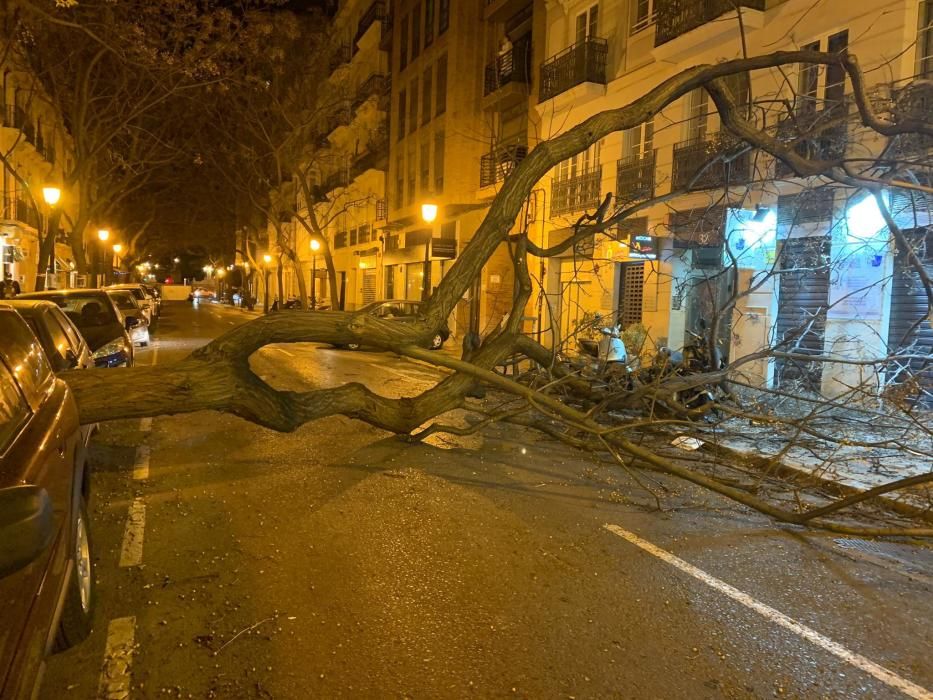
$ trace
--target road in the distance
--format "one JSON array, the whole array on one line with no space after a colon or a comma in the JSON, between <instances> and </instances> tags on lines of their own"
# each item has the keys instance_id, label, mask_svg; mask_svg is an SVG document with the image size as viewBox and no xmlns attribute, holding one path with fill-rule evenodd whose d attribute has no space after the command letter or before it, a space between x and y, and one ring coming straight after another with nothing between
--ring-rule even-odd
<instances>
[{"instance_id":1,"label":"road in the distance","mask_svg":"<svg viewBox=\"0 0 933 700\"><path fill-rule=\"evenodd\" d=\"M86 643L50 660L42 698L144 697L245 698L373 697L693 698L698 697L928 697L933 680L931 571L927 552L899 545L872 560L855 557L830 537L781 528L710 493L667 479L664 513L622 472L535 435L504 428L464 440L442 439L414 447L355 420L334 416L282 436L230 416L205 412L106 425L97 439L92 507L99 592L95 631ZM299 390L357 380L388 396L413 395L431 384L433 369L384 354L344 352L312 345L267 347L253 358L253 368L277 387ZM155 345L138 360L170 362L249 317L228 308L166 304Z\"/></svg>"}]
</instances>

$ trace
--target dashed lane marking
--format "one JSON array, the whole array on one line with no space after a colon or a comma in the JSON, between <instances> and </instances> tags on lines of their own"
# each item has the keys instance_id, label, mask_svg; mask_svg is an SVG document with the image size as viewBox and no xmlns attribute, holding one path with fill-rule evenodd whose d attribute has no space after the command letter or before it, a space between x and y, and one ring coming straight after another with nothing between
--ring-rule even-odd
<instances>
[{"instance_id":1,"label":"dashed lane marking","mask_svg":"<svg viewBox=\"0 0 933 700\"><path fill-rule=\"evenodd\" d=\"M135 624L135 616L112 619L108 625L104 659L99 684L97 698L111 700L122 700L129 697L131 686L131 665L134 648Z\"/></svg>"},{"instance_id":2,"label":"dashed lane marking","mask_svg":"<svg viewBox=\"0 0 933 700\"><path fill-rule=\"evenodd\" d=\"M150 447L146 445L141 445L137 447L135 461L132 475L134 480L145 480L149 478L150 460Z\"/></svg>"},{"instance_id":3,"label":"dashed lane marking","mask_svg":"<svg viewBox=\"0 0 933 700\"><path fill-rule=\"evenodd\" d=\"M604 524L605 529L711 587L763 616L770 621L788 630L872 676L890 687L898 690L910 697L919 700L933 700L933 693L885 668L865 657L846 648L809 627L800 623L784 614L717 578L694 566L665 550L616 525Z\"/></svg>"},{"instance_id":4,"label":"dashed lane marking","mask_svg":"<svg viewBox=\"0 0 933 700\"><path fill-rule=\"evenodd\" d=\"M142 563L146 511L146 507L141 498L136 498L130 506L122 543L119 566L123 568L137 566Z\"/></svg>"}]
</instances>

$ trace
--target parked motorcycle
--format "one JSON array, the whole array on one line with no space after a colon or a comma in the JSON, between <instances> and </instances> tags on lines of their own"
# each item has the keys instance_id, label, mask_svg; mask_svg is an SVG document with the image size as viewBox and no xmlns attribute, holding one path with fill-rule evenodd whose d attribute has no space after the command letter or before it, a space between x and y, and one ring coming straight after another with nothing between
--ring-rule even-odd
<instances>
[{"instance_id":1,"label":"parked motorcycle","mask_svg":"<svg viewBox=\"0 0 933 700\"><path fill-rule=\"evenodd\" d=\"M652 367L641 376L642 383L659 382L671 376L685 376L717 371L725 368L725 362L717 348L711 358L709 348L709 331L706 323L702 318L698 324L700 332L686 331L693 339L683 347L683 351L674 351L666 347L660 347ZM723 397L724 392L719 384L708 383L689 387L682 390L674 391L672 397L674 402L692 411L714 404Z\"/></svg>"}]
</instances>

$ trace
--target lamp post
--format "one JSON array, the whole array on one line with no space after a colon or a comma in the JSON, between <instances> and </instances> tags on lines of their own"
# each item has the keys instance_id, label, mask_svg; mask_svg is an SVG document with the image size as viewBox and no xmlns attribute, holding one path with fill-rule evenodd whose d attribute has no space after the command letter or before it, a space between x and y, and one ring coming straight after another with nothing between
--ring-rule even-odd
<instances>
[{"instance_id":1,"label":"lamp post","mask_svg":"<svg viewBox=\"0 0 933 700\"><path fill-rule=\"evenodd\" d=\"M48 273L50 268L54 270L55 252L55 242L53 236L52 223L55 207L61 199L61 189L54 186L44 186L42 190L43 199L48 206L50 211L47 221L47 229L45 232L45 240L49 241L48 251L50 256L45 260L40 262L40 268L44 263L45 267L42 276L41 288L39 285L39 278L40 270L37 269L36 289L44 289L48 287Z\"/></svg>"},{"instance_id":2,"label":"lamp post","mask_svg":"<svg viewBox=\"0 0 933 700\"><path fill-rule=\"evenodd\" d=\"M264 296L263 305L265 314L269 314L269 266L272 261L272 256L267 253L263 255L263 267L264 275L263 273L264 287Z\"/></svg>"},{"instance_id":3,"label":"lamp post","mask_svg":"<svg viewBox=\"0 0 933 700\"><path fill-rule=\"evenodd\" d=\"M100 245L97 250L97 254L99 263L98 280L98 286L102 286L106 284L107 280L106 270L104 266L104 247L110 235L108 229L99 229L97 235Z\"/></svg>"},{"instance_id":4,"label":"lamp post","mask_svg":"<svg viewBox=\"0 0 933 700\"><path fill-rule=\"evenodd\" d=\"M433 235L433 225L428 234L425 244L425 254L423 268L422 281L421 300L426 301L430 295L431 281L431 263L430 254ZM431 225L436 219L438 211L438 205L431 200L421 204L421 217L424 222Z\"/></svg>"},{"instance_id":5,"label":"lamp post","mask_svg":"<svg viewBox=\"0 0 933 700\"><path fill-rule=\"evenodd\" d=\"M311 289L310 300L312 310L316 309L316 255L321 246L320 241L313 237L310 242L310 246L312 253Z\"/></svg>"}]
</instances>

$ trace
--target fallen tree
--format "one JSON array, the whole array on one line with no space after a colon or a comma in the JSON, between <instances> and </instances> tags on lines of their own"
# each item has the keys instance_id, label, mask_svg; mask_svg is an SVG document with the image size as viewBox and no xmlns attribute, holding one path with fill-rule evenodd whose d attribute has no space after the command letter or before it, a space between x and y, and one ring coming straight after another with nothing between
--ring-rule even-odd
<instances>
[{"instance_id":1,"label":"fallen tree","mask_svg":"<svg viewBox=\"0 0 933 700\"><path fill-rule=\"evenodd\" d=\"M466 397L479 381L522 399L522 408L483 420L516 420L573 444L610 453L627 469L632 465L645 466L697 484L785 523L815 526L839 532L879 535L933 536L932 528L902 528L849 525L828 519L838 511L888 491L933 482L933 474L896 481L882 488L816 508L785 509L742 489L685 467L637 442L632 436L646 426L662 423L653 415L617 419L611 426L599 420L598 411L580 409L561 401L555 389L580 378L561 376L553 351L520 334L519 323L534 288L528 269L528 255L547 252L529 248L526 232L510 234L535 185L556 165L608 135L637 126L698 87L710 92L724 127L746 145L776 158L800 176L819 177L871 191L893 186L924 193L933 192L918 181L910 182L896 167L880 178L854 170L844 158L829 160L802 156L793 141L781 140L750 120L737 104L726 81L727 77L798 64L837 67L849 77L860 124L886 140L905 135L933 136L933 127L926 118L889 119L878 113L866 93L858 63L853 56L795 50L691 68L672 77L628 105L599 113L561 135L541 143L510 173L473 238L423 307L419 323L399 324L366 315L341 312L282 313L255 320L229 332L179 362L151 367L74 372L65 375L78 401L83 421L89 422L207 410L227 412L277 431L291 431L308 422L340 413L400 435L409 435L448 411L465 406ZM454 371L418 397L396 399L384 398L360 383L305 392L274 390L250 369L249 357L261 347L275 343L319 342L342 345L364 341L368 344ZM423 349L470 288L497 247L509 244L513 260L516 288L508 323L459 361ZM550 372L548 381L533 386L520 383L492 371L516 352L525 355ZM640 209L628 205L593 223L579 223L569 243L608 230ZM748 420L778 420L771 414L748 409L733 409ZM438 423L422 429L415 438L439 430L458 430ZM665 379L651 388L657 397L672 392ZM669 423L688 426L690 416L674 416ZM891 233L897 238L899 230L892 220ZM727 372L716 379L727 382ZM718 311L731 313L732 305Z\"/></svg>"}]
</instances>

